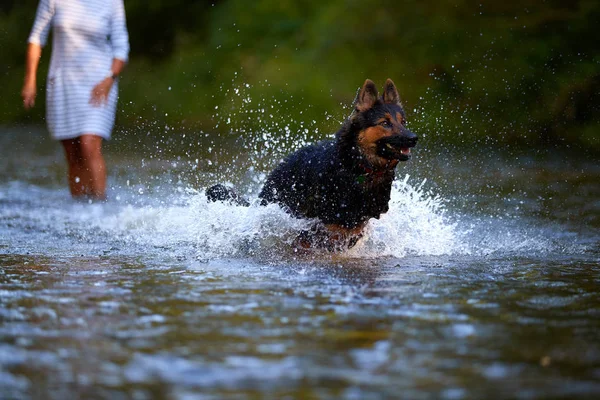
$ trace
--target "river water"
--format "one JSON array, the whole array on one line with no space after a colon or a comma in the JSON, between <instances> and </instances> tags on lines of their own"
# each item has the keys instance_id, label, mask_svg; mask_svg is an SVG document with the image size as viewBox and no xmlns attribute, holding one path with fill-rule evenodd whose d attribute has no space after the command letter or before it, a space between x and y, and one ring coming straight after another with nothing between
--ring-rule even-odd
<instances>
[{"instance_id":1,"label":"river water","mask_svg":"<svg viewBox=\"0 0 600 400\"><path fill-rule=\"evenodd\" d=\"M512 150L490 145L480 148L437 148L422 139L411 161L399 167L389 212L369 225L367 238L346 254L296 254L289 245L308 222L291 218L276 206L243 208L205 201L202 189L215 182L231 182L253 200L272 161L256 158L257 143L249 145L227 137L216 140L206 133L170 133L167 140L128 138L125 132L106 145L110 201L99 205L72 201L66 188L65 167L60 147L36 127L0 129L0 398L217 399L367 399L598 398L600 392L600 164L595 156L572 150Z\"/></svg>"}]
</instances>

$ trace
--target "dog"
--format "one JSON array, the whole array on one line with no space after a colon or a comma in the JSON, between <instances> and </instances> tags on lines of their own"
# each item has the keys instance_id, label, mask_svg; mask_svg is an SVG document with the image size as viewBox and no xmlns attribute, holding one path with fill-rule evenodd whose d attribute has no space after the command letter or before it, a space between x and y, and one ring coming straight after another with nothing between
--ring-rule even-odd
<instances>
[{"instance_id":1,"label":"dog","mask_svg":"<svg viewBox=\"0 0 600 400\"><path fill-rule=\"evenodd\" d=\"M395 169L398 163L411 159L411 149L417 144L418 136L406 128L406 118L397 89L391 79L387 79L381 97L374 82L367 78L353 102L354 110L333 138L304 147L289 155L271 172L258 196L262 205L277 203L292 215L299 218L316 219L317 223L308 231L301 232L294 245L299 248L322 248L332 251L339 251L353 247L359 241L370 218L378 218L388 211L392 184L395 177ZM236 194L233 190L221 185L215 185L205 192L210 201L227 201L240 205L248 205L247 201Z\"/></svg>"}]
</instances>

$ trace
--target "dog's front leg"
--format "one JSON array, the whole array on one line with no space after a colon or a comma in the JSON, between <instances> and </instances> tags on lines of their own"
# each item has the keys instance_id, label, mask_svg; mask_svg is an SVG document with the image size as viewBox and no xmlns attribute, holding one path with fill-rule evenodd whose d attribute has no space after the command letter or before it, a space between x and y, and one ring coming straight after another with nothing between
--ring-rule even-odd
<instances>
[{"instance_id":1,"label":"dog's front leg","mask_svg":"<svg viewBox=\"0 0 600 400\"><path fill-rule=\"evenodd\" d=\"M323 249L332 252L337 252L346 250L353 247L363 235L363 230L366 224L362 224L358 227L350 228L335 224L325 224L317 223L309 230L302 231L296 238L294 242L294 247L299 250L318 249Z\"/></svg>"}]
</instances>

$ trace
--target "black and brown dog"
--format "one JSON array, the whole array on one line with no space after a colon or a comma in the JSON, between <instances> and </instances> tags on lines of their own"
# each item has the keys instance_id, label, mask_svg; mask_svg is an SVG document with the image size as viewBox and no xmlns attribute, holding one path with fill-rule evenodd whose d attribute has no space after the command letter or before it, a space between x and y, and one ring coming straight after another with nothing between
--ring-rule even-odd
<instances>
[{"instance_id":1,"label":"black and brown dog","mask_svg":"<svg viewBox=\"0 0 600 400\"><path fill-rule=\"evenodd\" d=\"M417 144L417 136L406 128L406 120L397 89L389 78L386 82L383 95L379 96L376 86L372 81L367 79L357 95L354 103L355 109L333 139L325 140L305 147L291 154L269 175L259 196L262 205L278 203L295 217L317 219L321 221L309 231L302 232L296 241L296 245L304 248L317 247L332 250L346 249L355 245L369 220L387 212L395 169L399 161L407 161L411 155L410 149ZM243 205L248 203L223 185L216 185L206 190L209 201L224 200Z\"/></svg>"}]
</instances>

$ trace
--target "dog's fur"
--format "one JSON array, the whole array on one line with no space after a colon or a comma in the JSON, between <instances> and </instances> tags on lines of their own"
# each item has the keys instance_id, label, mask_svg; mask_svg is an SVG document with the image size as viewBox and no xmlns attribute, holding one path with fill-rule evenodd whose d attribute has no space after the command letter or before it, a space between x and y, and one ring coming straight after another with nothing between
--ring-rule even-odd
<instances>
[{"instance_id":1,"label":"dog's fur","mask_svg":"<svg viewBox=\"0 0 600 400\"><path fill-rule=\"evenodd\" d=\"M291 154L269 175L259 196L261 204L278 203L293 215L300 218L316 218L321 222L310 231L304 232L298 237L297 244L302 247L322 247L334 250L352 247L362 235L363 230L370 218L377 218L388 210L391 189L397 163L410 159L410 148L416 146L417 136L406 128L405 114L396 87L389 78L386 82L383 95L379 96L374 83L367 79L358 93L354 103L355 109L333 139L322 141L305 147ZM217 184L206 192L210 200L229 200L243 205L242 199L229 189ZM220 195L211 196L209 191Z\"/></svg>"}]
</instances>

